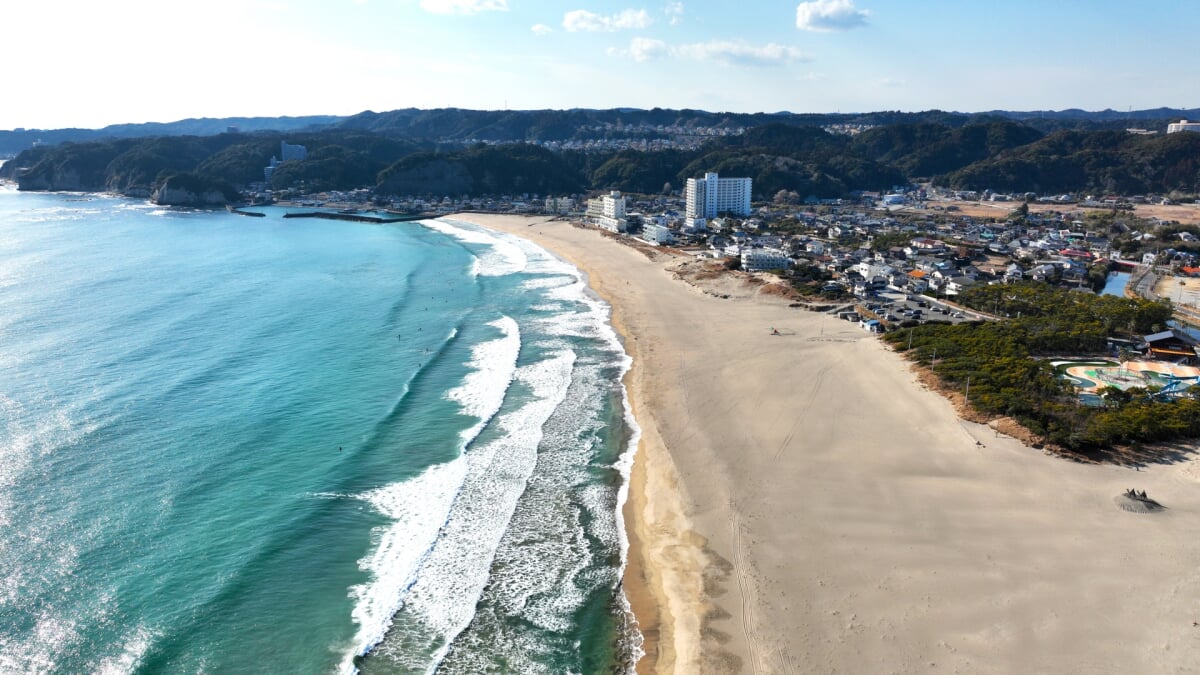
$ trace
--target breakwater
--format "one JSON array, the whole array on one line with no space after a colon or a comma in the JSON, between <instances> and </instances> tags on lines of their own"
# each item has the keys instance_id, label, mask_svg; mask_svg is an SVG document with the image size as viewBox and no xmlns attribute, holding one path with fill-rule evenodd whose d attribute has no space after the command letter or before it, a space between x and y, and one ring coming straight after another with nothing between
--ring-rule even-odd
<instances>
[{"instance_id":1,"label":"breakwater","mask_svg":"<svg viewBox=\"0 0 1200 675\"><path fill-rule=\"evenodd\" d=\"M436 217L430 214L379 216L374 216L361 213L351 213L315 211L311 212L291 212L283 214L282 218L312 218L359 222L382 223L409 222Z\"/></svg>"},{"instance_id":2,"label":"breakwater","mask_svg":"<svg viewBox=\"0 0 1200 675\"><path fill-rule=\"evenodd\" d=\"M264 217L267 215L263 212L249 211L244 210L240 207L235 207L231 205L226 205L226 210L232 214L251 217Z\"/></svg>"}]
</instances>

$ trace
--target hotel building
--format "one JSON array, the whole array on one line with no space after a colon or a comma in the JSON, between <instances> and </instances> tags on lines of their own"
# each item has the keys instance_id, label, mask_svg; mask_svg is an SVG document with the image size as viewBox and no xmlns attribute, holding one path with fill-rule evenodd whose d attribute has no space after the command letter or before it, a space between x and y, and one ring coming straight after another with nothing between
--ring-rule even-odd
<instances>
[{"instance_id":1,"label":"hotel building","mask_svg":"<svg viewBox=\"0 0 1200 675\"><path fill-rule=\"evenodd\" d=\"M720 213L728 213L740 216L748 216L751 212L751 178L720 178L717 173L706 173L704 178L698 179L688 178L685 189L686 203L685 217L690 225L698 220L714 218Z\"/></svg>"},{"instance_id":2,"label":"hotel building","mask_svg":"<svg viewBox=\"0 0 1200 675\"><path fill-rule=\"evenodd\" d=\"M627 231L626 200L619 191L613 191L608 194L588 201L587 215L598 227L614 232L623 233Z\"/></svg>"}]
</instances>

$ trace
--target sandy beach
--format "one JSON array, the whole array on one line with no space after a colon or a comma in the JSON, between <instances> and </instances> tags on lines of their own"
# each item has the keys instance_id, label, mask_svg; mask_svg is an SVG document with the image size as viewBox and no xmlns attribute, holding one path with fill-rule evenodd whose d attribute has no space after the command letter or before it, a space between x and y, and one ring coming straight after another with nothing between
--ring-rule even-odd
<instances>
[{"instance_id":1,"label":"sandy beach","mask_svg":"<svg viewBox=\"0 0 1200 675\"><path fill-rule=\"evenodd\" d=\"M644 252L564 221L473 214L454 217L510 232L538 243L584 270L592 288L612 305L614 322L635 362L626 381L643 434L625 513L632 544L625 585L648 642L641 673L1193 672L1200 662L1200 468L1186 447L1178 462L1140 468L1087 465L1053 457L958 417L949 402L919 384L909 364L855 324L795 308L734 283L719 289L724 299L673 277L679 260L664 252ZM1113 500L1128 488L1143 490L1168 508L1160 514L1134 514L1119 509Z\"/></svg>"}]
</instances>

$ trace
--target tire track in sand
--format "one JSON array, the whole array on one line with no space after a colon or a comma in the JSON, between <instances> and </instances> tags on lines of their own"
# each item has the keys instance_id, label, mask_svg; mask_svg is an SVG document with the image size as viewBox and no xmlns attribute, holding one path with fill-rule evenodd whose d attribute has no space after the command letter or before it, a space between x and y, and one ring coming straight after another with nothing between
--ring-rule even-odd
<instances>
[{"instance_id":1,"label":"tire track in sand","mask_svg":"<svg viewBox=\"0 0 1200 675\"><path fill-rule=\"evenodd\" d=\"M823 381L831 366L824 366L818 370L815 376L811 381L808 393L803 403L797 412L797 416L793 418L792 424L788 433L779 446L773 456L772 460L776 462L781 458L785 450L790 444L801 421L799 414L800 411L811 409L812 405L816 400L822 386Z\"/></svg>"},{"instance_id":2,"label":"tire track in sand","mask_svg":"<svg viewBox=\"0 0 1200 675\"><path fill-rule=\"evenodd\" d=\"M751 671L757 675L763 672L760 660L760 649L756 610L757 606L757 588L751 577L742 535L741 518L735 503L731 498L728 504L729 521L733 543L733 564L741 599L741 622L749 653Z\"/></svg>"}]
</instances>

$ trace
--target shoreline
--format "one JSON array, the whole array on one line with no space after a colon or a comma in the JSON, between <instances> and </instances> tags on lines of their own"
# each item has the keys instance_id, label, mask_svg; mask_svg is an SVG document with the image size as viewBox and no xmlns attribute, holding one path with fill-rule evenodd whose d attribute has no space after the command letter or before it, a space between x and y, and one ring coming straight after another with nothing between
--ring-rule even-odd
<instances>
[{"instance_id":1,"label":"shoreline","mask_svg":"<svg viewBox=\"0 0 1200 675\"><path fill-rule=\"evenodd\" d=\"M575 265L612 309L612 321L633 361L625 381L642 439L635 457L625 511L630 546L624 584L647 643L638 673L969 671L1185 670L1200 659L1200 618L1192 601L1200 595L1200 484L1196 445L1179 446L1180 460L1142 468L1081 464L1046 455L987 427L960 419L951 402L921 384L910 363L856 326L826 315L795 309L734 278L677 280L685 259L612 241L596 230L535 218L470 214L455 218L529 239ZM1160 514L1136 515L1120 510L1112 500L1132 486L1168 507Z\"/></svg>"},{"instance_id":2,"label":"shoreline","mask_svg":"<svg viewBox=\"0 0 1200 675\"><path fill-rule=\"evenodd\" d=\"M649 544L662 538L651 533L651 527L689 529L683 517L684 505L670 462L670 457L645 406L643 387L643 357L639 352L639 341L631 333L624 316L625 305L615 299L607 279L587 261L520 228L535 223L551 222L551 219L498 217L481 214L458 214L448 217L529 239L578 268L588 285L610 308L610 321L632 362L623 379L631 412L641 432L630 470L627 498L622 508L628 546L626 566L621 585L643 638L642 649L644 654L637 664L638 675L675 672L676 654L674 623L670 608L682 603L682 598L668 597L670 581L664 579L664 561L648 559L656 553ZM697 578L704 572L699 568L689 568L676 573ZM698 595L691 599L693 604L703 601ZM646 517L652 508L659 516ZM648 497L652 493L656 496L653 505ZM559 220L558 225L574 227Z\"/></svg>"}]
</instances>

